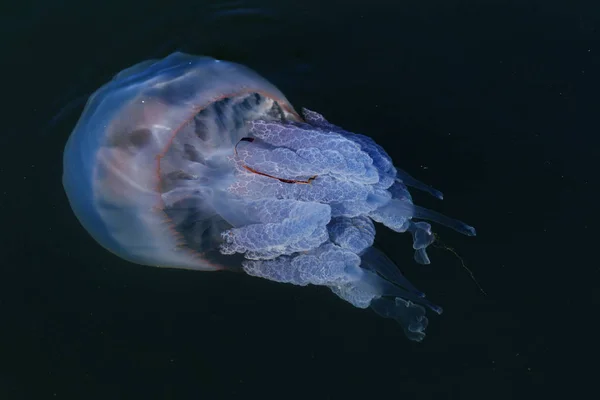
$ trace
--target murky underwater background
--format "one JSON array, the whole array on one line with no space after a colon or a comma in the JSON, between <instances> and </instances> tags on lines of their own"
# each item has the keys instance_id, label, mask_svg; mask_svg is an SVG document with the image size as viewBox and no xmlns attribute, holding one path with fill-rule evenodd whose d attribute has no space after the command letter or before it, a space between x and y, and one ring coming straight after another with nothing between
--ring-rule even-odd
<instances>
[{"instance_id":1,"label":"murky underwater background","mask_svg":"<svg viewBox=\"0 0 600 400\"><path fill-rule=\"evenodd\" d=\"M1 6L0 19L4 101L0 153L2 243L0 290L0 399L223 399L244 398L305 399L413 398L468 399L521 399L581 390L571 366L582 365L594 351L591 337L598 299L598 263L587 252L596 242L598 178L599 37L600 5L560 1L425 0L415 1L123 1L89 2L36 0ZM420 344L407 340L398 324L340 301L324 287L296 287L231 273L208 273L151 268L130 264L106 252L87 235L70 211L61 183L63 148L89 94L122 69L145 59L163 57L176 50L230 60L248 65L280 88L297 108L313 108L344 129L369 135L386 149L398 166L444 192L444 202L415 192L415 202L476 226L478 236L472 239L436 225L441 243L429 252L433 264L424 267L413 262L410 235L399 235L378 226L378 243L417 287L445 309L441 316L431 315L426 339Z\"/></svg>"}]
</instances>

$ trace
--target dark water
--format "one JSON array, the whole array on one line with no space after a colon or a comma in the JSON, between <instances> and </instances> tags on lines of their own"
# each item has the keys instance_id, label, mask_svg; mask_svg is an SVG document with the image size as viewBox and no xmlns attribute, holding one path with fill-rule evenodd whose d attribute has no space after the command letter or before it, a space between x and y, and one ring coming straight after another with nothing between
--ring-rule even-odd
<instances>
[{"instance_id":1,"label":"dark water","mask_svg":"<svg viewBox=\"0 0 600 400\"><path fill-rule=\"evenodd\" d=\"M1 6L3 115L0 148L2 245L0 289L0 399L225 399L236 398L297 399L525 399L577 393L584 388L574 378L593 379L596 352L599 262L589 255L596 245L599 141L600 9L598 2L455 0L391 1L158 1L84 2L70 1L27 1ZM421 344L408 341L397 324L346 304L321 287L300 288L234 274L155 269L126 263L101 249L79 225L69 207L60 182L62 149L88 95L121 69L145 59L165 56L177 50L245 63L276 84L296 106L315 109L346 129L368 134L386 148L397 164L445 193L444 202L417 195L417 202L475 225L479 236L470 239L438 226L439 237L461 257L488 295L484 295L452 252L432 248L430 267L413 263L409 237L380 229L378 239L408 278L446 310L442 316L431 316L427 337Z\"/></svg>"}]
</instances>

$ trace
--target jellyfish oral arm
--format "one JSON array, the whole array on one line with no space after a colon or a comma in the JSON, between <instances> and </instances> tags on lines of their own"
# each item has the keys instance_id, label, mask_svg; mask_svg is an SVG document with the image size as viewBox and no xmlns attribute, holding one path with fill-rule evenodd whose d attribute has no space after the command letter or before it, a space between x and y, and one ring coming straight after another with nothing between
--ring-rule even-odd
<instances>
[{"instance_id":1,"label":"jellyfish oral arm","mask_svg":"<svg viewBox=\"0 0 600 400\"><path fill-rule=\"evenodd\" d=\"M375 232L373 221L381 223L397 232L410 232L413 236L416 261L423 264L430 263L425 249L434 241L430 224L412 219L425 219L440 223L468 235L475 235L474 229L466 224L413 204L411 196L386 153L369 138L342 130L332 125L316 112L304 110L307 123L252 120L248 125L252 140L246 140L236 151L237 164L236 181L228 190L232 196L246 199L251 214L258 218L253 225L224 231L221 251L230 254L237 252L245 255L243 269L247 274L276 281L301 285L312 284L326 286L343 299L360 308L372 307L378 314L397 320L403 327L407 336L413 340L422 340L427 323L425 307L441 314L442 308L432 303L405 278L391 260L373 247ZM402 173L412 184L440 198L441 193ZM296 182L305 182L307 176L314 177L310 184L300 185ZM309 123L317 120L317 126Z\"/></svg>"}]
</instances>

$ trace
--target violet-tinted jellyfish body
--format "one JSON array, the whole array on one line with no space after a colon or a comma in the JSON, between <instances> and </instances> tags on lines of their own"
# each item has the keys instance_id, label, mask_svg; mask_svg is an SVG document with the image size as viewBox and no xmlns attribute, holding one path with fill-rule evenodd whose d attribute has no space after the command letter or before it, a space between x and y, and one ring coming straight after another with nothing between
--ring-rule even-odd
<instances>
[{"instance_id":1,"label":"violet-tinted jellyfish body","mask_svg":"<svg viewBox=\"0 0 600 400\"><path fill-rule=\"evenodd\" d=\"M395 167L386 152L369 138L340 129L313 111L303 110L302 118L277 88L245 66L176 52L162 60L148 60L123 71L92 95L65 148L63 183L72 208L85 229L106 249L131 262L147 265L204 270L241 268L248 274L280 282L302 285L312 284L328 286L335 294L359 308L372 307L378 314L398 320L411 340L422 340L427 323L425 307L442 312L406 280L392 261L374 247L374 220L398 232L410 232L414 237L415 261L429 264L425 248L434 241L429 224L415 219L433 220L471 236L476 233L471 226L414 205L406 186L424 190L441 199L441 193L425 185Z\"/></svg>"}]
</instances>

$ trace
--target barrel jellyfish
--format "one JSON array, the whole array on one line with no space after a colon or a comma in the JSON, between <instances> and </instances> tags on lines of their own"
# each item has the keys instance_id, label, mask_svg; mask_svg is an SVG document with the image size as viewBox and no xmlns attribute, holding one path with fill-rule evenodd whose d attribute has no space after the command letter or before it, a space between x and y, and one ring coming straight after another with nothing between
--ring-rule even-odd
<instances>
[{"instance_id":1,"label":"barrel jellyfish","mask_svg":"<svg viewBox=\"0 0 600 400\"><path fill-rule=\"evenodd\" d=\"M428 323L426 308L440 314L442 309L431 302L404 277L396 265L382 252L374 247L375 221L396 232L412 234L416 263L429 264L426 248L435 240L428 219L467 235L476 235L471 226L413 204L408 187L426 191L441 200L442 194L395 167L387 153L369 137L349 132L331 123L316 112L304 109L300 115L276 87L244 65L176 52L163 59L144 61L123 71L91 95L80 118L65 147L63 162L63 183L70 205L81 224L101 246L127 261L145 265L198 270L240 270L249 275L302 286L310 284L326 286L339 297L359 308L372 308L377 314L397 320L410 340L422 341Z\"/></svg>"}]
</instances>

